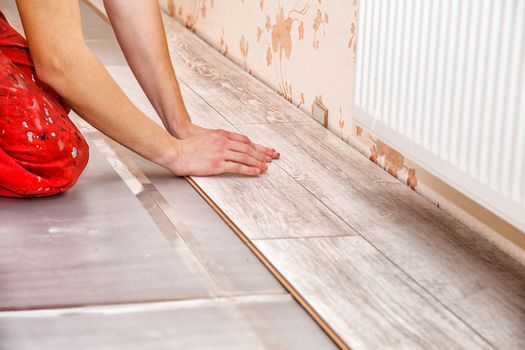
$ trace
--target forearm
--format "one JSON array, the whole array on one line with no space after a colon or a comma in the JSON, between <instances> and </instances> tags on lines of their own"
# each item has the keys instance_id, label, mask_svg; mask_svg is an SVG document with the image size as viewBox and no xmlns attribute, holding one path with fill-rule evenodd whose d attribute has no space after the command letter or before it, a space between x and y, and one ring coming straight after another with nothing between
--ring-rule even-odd
<instances>
[{"instance_id":1,"label":"forearm","mask_svg":"<svg viewBox=\"0 0 525 350\"><path fill-rule=\"evenodd\" d=\"M73 50L62 57L60 66L50 70L49 66L43 69L46 82L52 86L80 116L96 128L111 138L147 158L161 165L168 166L177 155L177 140L172 137L164 130L148 118L131 103L95 56L87 49Z\"/></svg>"},{"instance_id":2,"label":"forearm","mask_svg":"<svg viewBox=\"0 0 525 350\"><path fill-rule=\"evenodd\" d=\"M82 34L79 4L75 1L65 0L17 0L17 5L24 27L35 68L38 77L58 92L82 118L110 137L147 158L160 164L166 166L172 158L177 156L178 141L145 116L131 103L106 71L102 65L86 46Z\"/></svg>"},{"instance_id":3,"label":"forearm","mask_svg":"<svg viewBox=\"0 0 525 350\"><path fill-rule=\"evenodd\" d=\"M141 86L169 132L174 135L181 136L184 130L191 122L182 98L176 76L172 66L166 41L166 37L157 0L112 0L104 2L107 12L123 51L130 66Z\"/></svg>"},{"instance_id":4,"label":"forearm","mask_svg":"<svg viewBox=\"0 0 525 350\"><path fill-rule=\"evenodd\" d=\"M180 142L140 112L123 93L98 60L85 45L81 27L80 11L78 2L69 0L16 0L38 77L57 91L79 115L108 136L147 158L170 169L175 175L209 175L230 172L249 175L257 175L266 170L265 157L245 136L221 130L210 130L202 129L200 133L187 133ZM114 1L108 7L114 21L119 23L118 37L123 43L127 57L144 89L170 130L178 125L191 124L183 103L175 76L171 66L158 6L155 0Z\"/></svg>"}]
</instances>

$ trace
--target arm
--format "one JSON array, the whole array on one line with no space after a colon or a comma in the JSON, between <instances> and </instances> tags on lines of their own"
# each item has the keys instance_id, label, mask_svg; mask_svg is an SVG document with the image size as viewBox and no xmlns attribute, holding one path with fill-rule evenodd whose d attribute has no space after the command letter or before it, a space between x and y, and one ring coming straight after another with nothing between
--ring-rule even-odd
<instances>
[{"instance_id":1,"label":"arm","mask_svg":"<svg viewBox=\"0 0 525 350\"><path fill-rule=\"evenodd\" d=\"M176 137L183 139L198 134L212 131L200 127L192 123L184 104L174 70L170 60L162 18L157 0L105 0L104 4L120 45L133 72L169 132ZM245 136L236 134L237 139L242 140L255 150L248 153L256 159L268 161L279 156L276 150L254 144Z\"/></svg>"},{"instance_id":2,"label":"arm","mask_svg":"<svg viewBox=\"0 0 525 350\"><path fill-rule=\"evenodd\" d=\"M176 139L140 112L128 99L109 75L103 66L85 45L81 27L80 12L77 1L63 0L16 0L38 77L57 91L72 108L83 118L95 127L113 139L143 156L169 169L176 175L209 175L230 172L252 175L256 175L265 170L266 165L254 160L247 160L243 153L232 155L230 149L236 147L240 148L237 141L234 145L226 132L200 136L181 141Z\"/></svg>"}]
</instances>

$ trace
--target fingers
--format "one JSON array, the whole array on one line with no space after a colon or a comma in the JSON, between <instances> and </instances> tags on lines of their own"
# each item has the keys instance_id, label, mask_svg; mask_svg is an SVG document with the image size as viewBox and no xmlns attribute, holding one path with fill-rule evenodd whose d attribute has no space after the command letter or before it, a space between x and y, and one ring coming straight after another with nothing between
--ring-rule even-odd
<instances>
[{"instance_id":1,"label":"fingers","mask_svg":"<svg viewBox=\"0 0 525 350\"><path fill-rule=\"evenodd\" d=\"M255 148L266 155L268 157L270 157L270 159L277 159L280 157L280 153L278 153L275 149L266 147L258 144L255 144Z\"/></svg>"},{"instance_id":2,"label":"fingers","mask_svg":"<svg viewBox=\"0 0 525 350\"><path fill-rule=\"evenodd\" d=\"M241 142L250 146L255 149L254 145L248 137L244 135L233 132L229 132L228 139L236 141Z\"/></svg>"},{"instance_id":3,"label":"fingers","mask_svg":"<svg viewBox=\"0 0 525 350\"><path fill-rule=\"evenodd\" d=\"M274 149L259 145L252 142L247 136L231 132L230 132L228 136L229 139L235 141L245 144L249 146L259 153L263 153L263 159L268 162L272 160L272 159L276 159L280 157L280 154ZM256 157L256 158L261 160L260 156Z\"/></svg>"},{"instance_id":4,"label":"fingers","mask_svg":"<svg viewBox=\"0 0 525 350\"><path fill-rule=\"evenodd\" d=\"M261 173L261 169L257 167L253 167L238 163L229 161L224 161L222 167L222 172L225 173L239 174L242 175L255 176L259 175Z\"/></svg>"},{"instance_id":5,"label":"fingers","mask_svg":"<svg viewBox=\"0 0 525 350\"><path fill-rule=\"evenodd\" d=\"M271 157L270 156L265 154L262 150L258 149L254 143L246 136L241 134L231 132L228 136L229 139L246 145L253 149L257 154L256 158L262 161L271 161Z\"/></svg>"},{"instance_id":6,"label":"fingers","mask_svg":"<svg viewBox=\"0 0 525 350\"><path fill-rule=\"evenodd\" d=\"M262 172L264 172L268 169L268 165L264 161L262 162L245 153L233 151L228 151L226 155L225 160L243 164L246 165L259 168Z\"/></svg>"},{"instance_id":7,"label":"fingers","mask_svg":"<svg viewBox=\"0 0 525 350\"><path fill-rule=\"evenodd\" d=\"M229 141L228 146L227 144L228 149L234 151L244 153L261 162L267 162L269 161L268 156L252 147L251 146L241 142L233 141Z\"/></svg>"}]
</instances>

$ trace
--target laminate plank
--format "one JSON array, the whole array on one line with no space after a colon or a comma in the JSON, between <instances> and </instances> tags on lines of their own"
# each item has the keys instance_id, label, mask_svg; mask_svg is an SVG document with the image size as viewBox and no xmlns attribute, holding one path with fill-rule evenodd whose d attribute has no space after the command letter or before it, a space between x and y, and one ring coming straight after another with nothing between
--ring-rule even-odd
<instances>
[{"instance_id":1,"label":"laminate plank","mask_svg":"<svg viewBox=\"0 0 525 350\"><path fill-rule=\"evenodd\" d=\"M172 19L168 19L164 22L167 27L167 37L169 44L172 62L178 77L191 86L193 90L208 101L229 121L233 124L270 123L310 121L310 117L284 99L277 96L274 90L263 83L255 79L232 62Z\"/></svg>"},{"instance_id":2,"label":"laminate plank","mask_svg":"<svg viewBox=\"0 0 525 350\"><path fill-rule=\"evenodd\" d=\"M361 237L331 237L300 239L287 239L255 240L254 243L264 255L271 258L273 264L331 326L352 349L488 349L493 348L444 306L437 301L378 251Z\"/></svg>"},{"instance_id":3,"label":"laminate plank","mask_svg":"<svg viewBox=\"0 0 525 350\"><path fill-rule=\"evenodd\" d=\"M373 165L350 148L342 154L335 138L317 125L300 123L293 125L260 125L240 126L239 129L257 142L271 142L282 151L282 159L278 164L339 216L426 289L498 348L525 348L525 268L514 261L467 227L404 185L388 182L389 175L385 172L373 172ZM359 157L364 160L353 159Z\"/></svg>"},{"instance_id":4,"label":"laminate plank","mask_svg":"<svg viewBox=\"0 0 525 350\"><path fill-rule=\"evenodd\" d=\"M240 299L211 299L184 301L165 303L112 306L101 308L70 309L40 312L18 313L0 313L0 349L74 349L78 350L87 349L207 349L227 350L246 349L336 349L335 345L326 337L315 323L305 313L297 313L295 302L287 296L278 298L252 297ZM231 313L230 308L242 309L242 313L236 315Z\"/></svg>"},{"instance_id":5,"label":"laminate plank","mask_svg":"<svg viewBox=\"0 0 525 350\"><path fill-rule=\"evenodd\" d=\"M222 129L237 132L239 131L221 115L216 111L204 100L194 93L190 87L183 82L179 82L179 86L189 114L194 122L202 126L214 129ZM133 103L138 108L148 117L160 125L162 125L162 121L153 107L134 76L131 70L128 66L116 65L109 65L105 67L108 72L127 96Z\"/></svg>"},{"instance_id":6,"label":"laminate plank","mask_svg":"<svg viewBox=\"0 0 525 350\"><path fill-rule=\"evenodd\" d=\"M267 123L311 121L310 117L288 102L277 95L275 91L240 68L233 62L224 56L174 20L163 14L173 66L179 79L190 85L193 90L207 101L229 121L233 124Z\"/></svg>"},{"instance_id":7,"label":"laminate plank","mask_svg":"<svg viewBox=\"0 0 525 350\"><path fill-rule=\"evenodd\" d=\"M268 238L303 237L353 235L354 231L340 220L336 215L311 195L279 167L275 166L269 168L267 173L257 178L250 178L232 175L225 175L213 177L191 177L199 187L203 188L216 205L220 207L227 216L233 219L238 228L251 239Z\"/></svg>"},{"instance_id":8,"label":"laminate plank","mask_svg":"<svg viewBox=\"0 0 525 350\"><path fill-rule=\"evenodd\" d=\"M91 145L89 165L74 188L60 196L27 200L0 198L0 310L24 309L161 300L201 297L208 295L203 279L186 266L183 257L177 255L139 202L96 149Z\"/></svg>"},{"instance_id":9,"label":"laminate plank","mask_svg":"<svg viewBox=\"0 0 525 350\"><path fill-rule=\"evenodd\" d=\"M200 186L206 189L206 193L223 209L228 216L235 218L237 226L251 238L267 238L350 235L354 233L351 228L344 223L318 200L310 194L276 164L270 164L268 172L256 178L232 175L225 175L210 177L191 177ZM186 105L193 119L197 124L211 128L221 128L236 131L222 116L203 99L196 94L183 83L181 89ZM158 118L127 67L106 67L111 75L140 109L159 123Z\"/></svg>"}]
</instances>

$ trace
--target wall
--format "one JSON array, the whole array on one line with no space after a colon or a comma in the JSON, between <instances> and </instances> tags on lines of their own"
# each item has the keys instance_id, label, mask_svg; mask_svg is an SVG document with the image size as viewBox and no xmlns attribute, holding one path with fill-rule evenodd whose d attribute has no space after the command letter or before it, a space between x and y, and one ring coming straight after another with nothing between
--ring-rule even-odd
<instances>
[{"instance_id":1,"label":"wall","mask_svg":"<svg viewBox=\"0 0 525 350\"><path fill-rule=\"evenodd\" d=\"M180 21L223 54L274 89L283 97L311 115L314 101L328 109L328 128L398 179L485 235L511 254L516 255L517 250L525 249L525 234L467 198L414 163L359 125L353 122L352 115L357 26L356 21L358 5L357 0L335 1L317 0L284 1L271 0L159 0L161 6L167 13ZM501 236L493 235L497 231Z\"/></svg>"}]
</instances>

